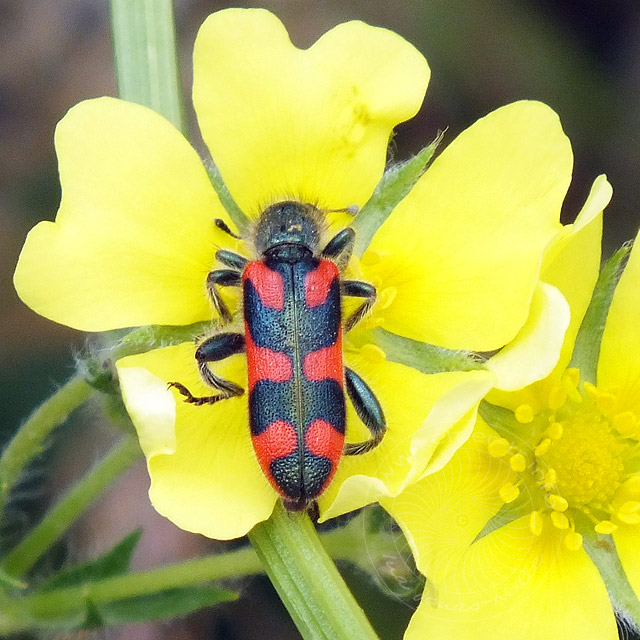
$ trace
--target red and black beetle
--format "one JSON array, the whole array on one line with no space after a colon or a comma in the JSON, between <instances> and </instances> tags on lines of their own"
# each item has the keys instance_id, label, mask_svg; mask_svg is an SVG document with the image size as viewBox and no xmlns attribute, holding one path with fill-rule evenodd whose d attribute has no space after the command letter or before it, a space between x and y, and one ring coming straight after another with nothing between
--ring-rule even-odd
<instances>
[{"instance_id":1,"label":"red and black beetle","mask_svg":"<svg viewBox=\"0 0 640 640\"><path fill-rule=\"evenodd\" d=\"M364 317L375 301L376 288L365 282L341 279L340 274L348 262L354 245L355 233L350 227L341 231L319 252L323 215L315 206L287 200L268 207L259 218L254 229L253 239L259 259L250 261L241 255L225 250L218 250L215 258L227 268L212 270L207 277L207 289L224 325L233 321L217 287L242 286L244 301L244 332L221 332L203 341L196 350L195 357L203 380L220 393L197 398L180 382L169 383L185 396L185 401L197 405L210 404L245 393L243 388L212 373L207 364L244 351L247 355L250 427L255 452L264 473L290 510L303 510L322 493L332 479L342 454L355 455L369 451L382 440L386 427L383 411L371 389L355 372L343 365L342 336ZM358 415L373 436L364 442L345 445L345 387ZM342 296L364 297L364 302L343 322ZM237 238L222 220L216 220L216 226Z\"/></svg>"}]
</instances>

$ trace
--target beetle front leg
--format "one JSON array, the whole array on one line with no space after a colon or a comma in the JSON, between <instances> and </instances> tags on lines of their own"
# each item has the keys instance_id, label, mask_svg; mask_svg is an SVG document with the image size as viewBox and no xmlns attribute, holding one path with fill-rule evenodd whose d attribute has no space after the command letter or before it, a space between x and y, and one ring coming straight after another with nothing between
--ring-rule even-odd
<instances>
[{"instance_id":1,"label":"beetle front leg","mask_svg":"<svg viewBox=\"0 0 640 640\"><path fill-rule=\"evenodd\" d=\"M178 382L169 382L167 386L176 388L185 398L185 402L200 406L206 404L214 404L219 401L244 394L244 389L237 384L219 377L212 373L207 365L208 362L220 361L235 354L243 352L245 348L244 334L239 333L220 333L204 341L197 349L195 355L199 371L204 381L211 387L220 391L218 395L204 396L195 396L182 384Z\"/></svg>"},{"instance_id":2,"label":"beetle front leg","mask_svg":"<svg viewBox=\"0 0 640 640\"><path fill-rule=\"evenodd\" d=\"M365 282L353 280L346 280L342 282L342 289L343 295L348 296L365 298L365 300L344 322L345 331L351 330L369 311L375 302L377 295L376 288L372 285Z\"/></svg>"},{"instance_id":3,"label":"beetle front leg","mask_svg":"<svg viewBox=\"0 0 640 640\"><path fill-rule=\"evenodd\" d=\"M322 257L329 259L336 263L340 271L344 271L351 257L355 241L355 231L350 228L345 228L333 237L325 247L321 254Z\"/></svg>"},{"instance_id":4,"label":"beetle front leg","mask_svg":"<svg viewBox=\"0 0 640 640\"><path fill-rule=\"evenodd\" d=\"M223 324L229 324L232 320L232 316L226 304L222 298L217 288L219 286L241 286L242 282L242 276L240 272L232 269L220 269L209 272L206 284L209 295L216 309L222 320Z\"/></svg>"},{"instance_id":5,"label":"beetle front leg","mask_svg":"<svg viewBox=\"0 0 640 640\"><path fill-rule=\"evenodd\" d=\"M350 368L345 368L345 377L347 393L359 417L371 433L371 439L363 442L346 444L344 450L344 455L360 455L366 453L376 447L382 440L386 431L386 420L381 405L368 385Z\"/></svg>"}]
</instances>

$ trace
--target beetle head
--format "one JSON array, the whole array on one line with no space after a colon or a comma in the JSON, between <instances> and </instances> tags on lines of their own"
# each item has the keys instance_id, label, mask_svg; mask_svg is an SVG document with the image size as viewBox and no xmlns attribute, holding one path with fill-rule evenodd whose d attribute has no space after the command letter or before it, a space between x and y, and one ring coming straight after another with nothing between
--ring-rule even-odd
<instances>
[{"instance_id":1,"label":"beetle head","mask_svg":"<svg viewBox=\"0 0 640 640\"><path fill-rule=\"evenodd\" d=\"M284 201L270 206L262 213L257 223L254 236L256 248L260 254L264 254L266 250L285 244L292 244L299 245L309 248L314 254L320 240L320 222L323 216L318 209L312 205L293 201Z\"/></svg>"}]
</instances>

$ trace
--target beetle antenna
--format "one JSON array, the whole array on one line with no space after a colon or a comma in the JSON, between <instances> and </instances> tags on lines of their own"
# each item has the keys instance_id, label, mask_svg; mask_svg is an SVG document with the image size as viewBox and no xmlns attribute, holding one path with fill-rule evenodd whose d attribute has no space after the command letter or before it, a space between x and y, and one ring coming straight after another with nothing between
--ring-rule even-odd
<instances>
[{"instance_id":1,"label":"beetle antenna","mask_svg":"<svg viewBox=\"0 0 640 640\"><path fill-rule=\"evenodd\" d=\"M221 230L232 237L236 239L242 239L242 237L231 231L229 227L226 222L219 218L214 219L214 224Z\"/></svg>"}]
</instances>

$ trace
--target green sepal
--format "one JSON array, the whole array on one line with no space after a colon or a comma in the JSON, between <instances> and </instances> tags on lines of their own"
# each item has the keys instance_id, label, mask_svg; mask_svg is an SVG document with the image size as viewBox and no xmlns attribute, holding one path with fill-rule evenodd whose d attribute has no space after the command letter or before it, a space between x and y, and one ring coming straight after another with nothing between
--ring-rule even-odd
<instances>
[{"instance_id":1,"label":"green sepal","mask_svg":"<svg viewBox=\"0 0 640 640\"><path fill-rule=\"evenodd\" d=\"M575 343L572 358L569 366L580 370L581 382L587 381L596 384L597 371L601 342L610 305L618 282L623 270L623 265L631 249L631 244L621 246L605 264L598 279L589 305L578 332Z\"/></svg>"},{"instance_id":2,"label":"green sepal","mask_svg":"<svg viewBox=\"0 0 640 640\"><path fill-rule=\"evenodd\" d=\"M375 328L371 333L374 342L386 353L389 360L411 367L427 374L455 371L467 371L484 369L484 362L477 356L469 352L450 350L404 337L380 328Z\"/></svg>"},{"instance_id":3,"label":"green sepal","mask_svg":"<svg viewBox=\"0 0 640 640\"><path fill-rule=\"evenodd\" d=\"M88 599L86 619L82 625L82 629L92 629L128 623L136 623L184 616L219 603L226 602L236 599L237 595L229 590L206 586L194 586L167 590L156 593L117 600L111 602L97 604Z\"/></svg>"},{"instance_id":4,"label":"green sepal","mask_svg":"<svg viewBox=\"0 0 640 640\"><path fill-rule=\"evenodd\" d=\"M206 168L212 185L217 194L219 199L229 215L232 221L238 228L239 235L246 235L250 227L250 221L234 200L225 183L217 167L213 164L206 163Z\"/></svg>"},{"instance_id":5,"label":"green sepal","mask_svg":"<svg viewBox=\"0 0 640 640\"><path fill-rule=\"evenodd\" d=\"M354 247L354 254L361 257L379 228L399 202L404 199L424 172L443 136L439 135L435 140L411 159L391 167L386 171L371 197L365 204L354 220L351 226L356 231L356 239Z\"/></svg>"},{"instance_id":6,"label":"green sepal","mask_svg":"<svg viewBox=\"0 0 640 640\"><path fill-rule=\"evenodd\" d=\"M576 530L583 536L583 547L598 570L607 589L611 602L617 612L621 613L626 621L632 621L637 629L640 629L640 600L632 587L624 570L612 536L595 533L593 522L578 510L572 513L574 518Z\"/></svg>"},{"instance_id":7,"label":"green sepal","mask_svg":"<svg viewBox=\"0 0 640 640\"><path fill-rule=\"evenodd\" d=\"M142 528L134 531L119 542L109 551L99 558L56 574L38 588L40 592L50 591L55 589L76 586L89 582L124 574L129 570L132 556L142 534Z\"/></svg>"},{"instance_id":8,"label":"green sepal","mask_svg":"<svg viewBox=\"0 0 640 640\"><path fill-rule=\"evenodd\" d=\"M535 510L532 505L530 496L525 493L520 493L516 499L509 503L505 503L495 515L487 522L483 528L477 535L472 544L478 541L485 536L518 519L528 515Z\"/></svg>"}]
</instances>

